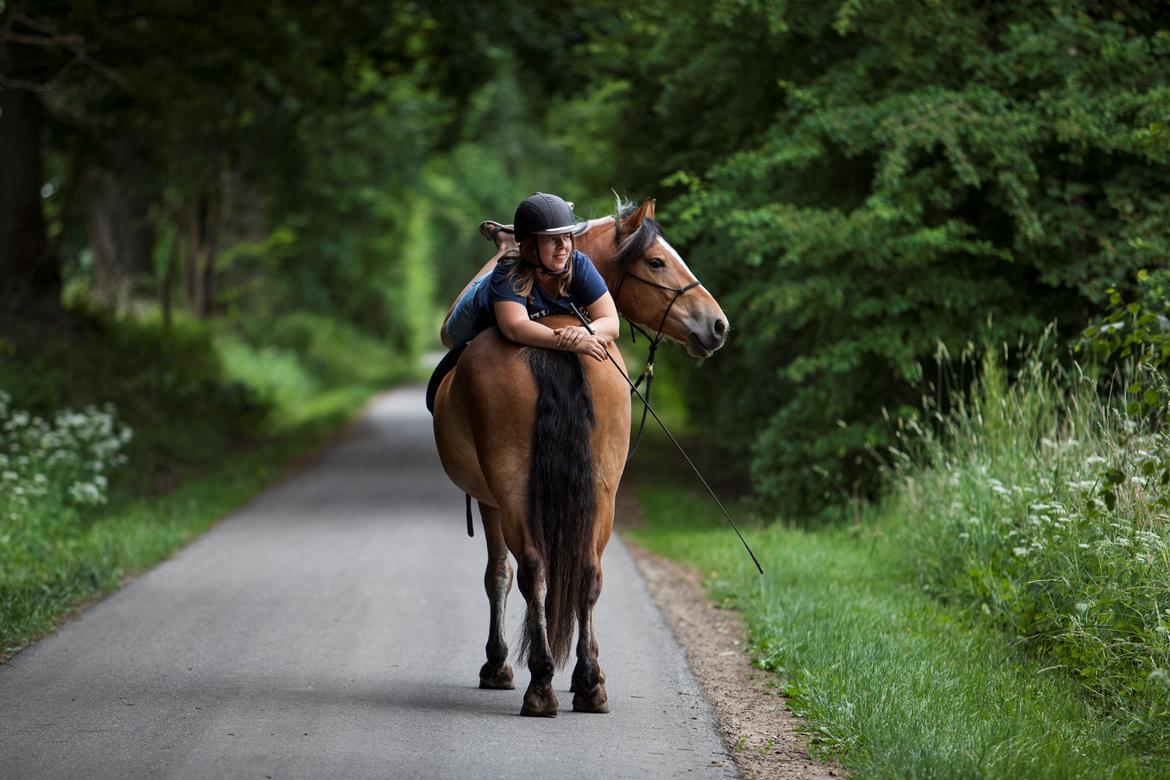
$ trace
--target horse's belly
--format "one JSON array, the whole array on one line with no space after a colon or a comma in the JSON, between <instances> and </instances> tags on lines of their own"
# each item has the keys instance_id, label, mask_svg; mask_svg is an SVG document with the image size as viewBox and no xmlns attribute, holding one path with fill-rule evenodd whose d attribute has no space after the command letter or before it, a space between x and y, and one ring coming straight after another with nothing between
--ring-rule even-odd
<instances>
[{"instance_id":1,"label":"horse's belly","mask_svg":"<svg viewBox=\"0 0 1170 780\"><path fill-rule=\"evenodd\" d=\"M470 425L465 410L452 399L450 389L453 374L445 378L436 397L434 423L435 438L440 460L445 471L454 484L466 493L481 502L494 507L498 505L488 486L479 463Z\"/></svg>"}]
</instances>

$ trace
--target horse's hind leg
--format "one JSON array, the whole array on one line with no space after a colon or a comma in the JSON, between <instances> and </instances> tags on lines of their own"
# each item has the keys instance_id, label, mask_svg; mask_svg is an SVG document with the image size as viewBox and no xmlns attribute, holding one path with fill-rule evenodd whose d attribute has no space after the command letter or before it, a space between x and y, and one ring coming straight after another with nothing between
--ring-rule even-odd
<instances>
[{"instance_id":1,"label":"horse's hind leg","mask_svg":"<svg viewBox=\"0 0 1170 780\"><path fill-rule=\"evenodd\" d=\"M552 717L557 715L559 703L552 686L552 680L555 666L547 637L547 624L545 610L545 599L547 592L546 571L540 556L530 549L518 558L519 569L518 576L520 590L527 603L527 617L525 631L525 639L531 680L525 693L521 711L521 715Z\"/></svg>"},{"instance_id":2,"label":"horse's hind leg","mask_svg":"<svg viewBox=\"0 0 1170 780\"><path fill-rule=\"evenodd\" d=\"M607 694L604 686L605 678L598 661L598 645L594 630L593 611L600 594L602 583L602 574L599 557L595 556L588 569L588 586L583 590L581 602L578 606L578 624L577 663L572 675L573 709L580 712L603 713L608 712Z\"/></svg>"},{"instance_id":3,"label":"horse's hind leg","mask_svg":"<svg viewBox=\"0 0 1170 780\"><path fill-rule=\"evenodd\" d=\"M490 607L489 634L486 649L487 660L479 672L479 687L486 689L514 689L512 668L507 664L508 649L505 637L505 614L507 598L513 582L513 569L508 560L508 552L500 525L499 510L481 504L480 508L487 545L488 557L484 581Z\"/></svg>"}]
</instances>

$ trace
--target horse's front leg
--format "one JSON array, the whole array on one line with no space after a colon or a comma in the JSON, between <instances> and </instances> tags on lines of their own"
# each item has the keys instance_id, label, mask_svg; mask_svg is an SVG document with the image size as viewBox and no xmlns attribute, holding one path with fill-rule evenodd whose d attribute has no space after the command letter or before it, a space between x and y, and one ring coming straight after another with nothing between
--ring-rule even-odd
<instances>
[{"instance_id":1,"label":"horse's front leg","mask_svg":"<svg viewBox=\"0 0 1170 780\"><path fill-rule=\"evenodd\" d=\"M480 504L480 508L487 545L488 558L484 580L490 611L488 640L485 648L487 660L479 672L479 687L486 689L514 689L513 670L507 663L508 649L505 636L505 616L507 599L513 582L513 569L508 560L508 552L501 529L499 510Z\"/></svg>"},{"instance_id":2,"label":"horse's front leg","mask_svg":"<svg viewBox=\"0 0 1170 780\"><path fill-rule=\"evenodd\" d=\"M578 607L578 623L577 662L572 677L573 709L580 712L603 713L609 712L605 687L605 677L598 661L598 645L594 631L593 612L601 591L602 575L599 558L595 557L588 569L588 583Z\"/></svg>"},{"instance_id":3,"label":"horse's front leg","mask_svg":"<svg viewBox=\"0 0 1170 780\"><path fill-rule=\"evenodd\" d=\"M559 703L552 686L552 680L555 666L548 641L545 602L547 591L546 571L540 556L532 549L519 557L519 588L527 603L527 617L525 627L525 639L528 663L531 679L524 696L521 715L532 716L556 717Z\"/></svg>"}]
</instances>

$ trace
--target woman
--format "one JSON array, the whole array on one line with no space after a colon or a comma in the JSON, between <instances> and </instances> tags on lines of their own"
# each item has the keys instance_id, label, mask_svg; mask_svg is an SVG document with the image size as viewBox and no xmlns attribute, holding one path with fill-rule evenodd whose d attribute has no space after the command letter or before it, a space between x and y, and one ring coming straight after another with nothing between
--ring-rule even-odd
<instances>
[{"instance_id":1,"label":"woman","mask_svg":"<svg viewBox=\"0 0 1170 780\"><path fill-rule=\"evenodd\" d=\"M545 193L537 193L522 201L516 211L513 225L519 248L506 252L492 271L475 280L454 306L446 324L447 335L457 348L494 324L507 339L530 346L563 349L591 356L600 361L606 360L606 345L616 339L620 326L615 304L602 278L587 255L575 249L573 236L578 227L570 205L560 197ZM590 319L593 334L580 324L550 329L535 321L551 314L572 314L572 303Z\"/></svg>"}]
</instances>

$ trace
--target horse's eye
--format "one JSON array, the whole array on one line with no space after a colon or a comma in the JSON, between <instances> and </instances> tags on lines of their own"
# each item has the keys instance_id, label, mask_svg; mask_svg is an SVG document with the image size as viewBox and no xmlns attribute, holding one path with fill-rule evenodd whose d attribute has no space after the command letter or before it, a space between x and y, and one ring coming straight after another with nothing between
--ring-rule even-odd
<instances>
[{"instance_id":1,"label":"horse's eye","mask_svg":"<svg viewBox=\"0 0 1170 780\"><path fill-rule=\"evenodd\" d=\"M660 259L654 258L649 260L649 264L651 268L657 269L665 267L665 263Z\"/></svg>"}]
</instances>

